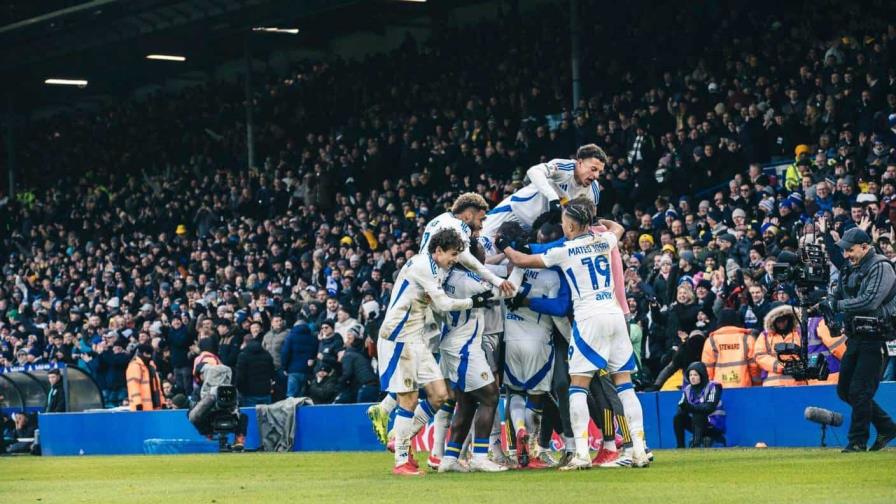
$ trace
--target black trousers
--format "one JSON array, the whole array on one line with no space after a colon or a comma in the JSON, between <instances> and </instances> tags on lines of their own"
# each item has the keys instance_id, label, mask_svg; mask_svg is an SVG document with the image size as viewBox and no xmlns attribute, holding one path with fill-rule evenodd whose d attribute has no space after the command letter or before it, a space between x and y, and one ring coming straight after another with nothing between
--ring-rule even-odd
<instances>
[{"instance_id":1,"label":"black trousers","mask_svg":"<svg viewBox=\"0 0 896 504\"><path fill-rule=\"evenodd\" d=\"M569 346L565 339L555 331L553 337L555 348L555 358L552 373L552 392L553 400L551 405L545 404L543 414L540 441L542 446L548 446L552 432L555 431L569 437L573 436L569 412L569 401L568 397L569 383L568 365L567 356Z\"/></svg>"},{"instance_id":2,"label":"black trousers","mask_svg":"<svg viewBox=\"0 0 896 504\"><path fill-rule=\"evenodd\" d=\"M673 418L673 426L675 433L678 448L685 448L684 436L686 430L694 433L691 447L701 446L702 439L707 436L715 440L719 440L723 437L721 432L709 425L707 415L699 413L689 413L679 409L677 413Z\"/></svg>"},{"instance_id":3,"label":"black trousers","mask_svg":"<svg viewBox=\"0 0 896 504\"><path fill-rule=\"evenodd\" d=\"M615 441L615 429L613 419L618 415L624 416L623 408L610 375L600 376L597 372L589 385L590 392L588 404L590 414L595 423L601 430L604 441ZM624 442L628 443L631 439L625 439ZM623 434L627 433L623 428Z\"/></svg>"},{"instance_id":4,"label":"black trousers","mask_svg":"<svg viewBox=\"0 0 896 504\"><path fill-rule=\"evenodd\" d=\"M869 424L873 424L878 432L891 432L896 429L896 425L890 417L873 399L879 385L887 355L884 342L847 338L847 349L842 358L837 389L838 397L852 407L852 412L848 437L848 443L866 447L870 435Z\"/></svg>"}]
</instances>

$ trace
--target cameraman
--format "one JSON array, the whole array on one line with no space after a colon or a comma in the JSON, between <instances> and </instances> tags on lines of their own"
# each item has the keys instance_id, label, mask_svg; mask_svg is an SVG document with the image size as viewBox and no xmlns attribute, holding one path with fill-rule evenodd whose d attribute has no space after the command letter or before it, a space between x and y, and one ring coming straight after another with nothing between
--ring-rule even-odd
<instances>
[{"instance_id":1,"label":"cameraman","mask_svg":"<svg viewBox=\"0 0 896 504\"><path fill-rule=\"evenodd\" d=\"M821 301L829 304L835 313L844 312L847 349L842 359L837 390L838 396L853 408L847 446L843 452L865 451L869 435L869 423L873 423L879 435L870 450L880 450L896 437L896 424L873 399L881 378L886 351L883 335L860 334L853 331L853 321L856 316L874 317L880 320L889 320L896 312L896 273L892 264L883 256L874 252L869 234L859 228L850 228L836 244L842 251L848 262L841 271L840 279L832 300ZM883 331L893 331L888 327Z\"/></svg>"}]
</instances>

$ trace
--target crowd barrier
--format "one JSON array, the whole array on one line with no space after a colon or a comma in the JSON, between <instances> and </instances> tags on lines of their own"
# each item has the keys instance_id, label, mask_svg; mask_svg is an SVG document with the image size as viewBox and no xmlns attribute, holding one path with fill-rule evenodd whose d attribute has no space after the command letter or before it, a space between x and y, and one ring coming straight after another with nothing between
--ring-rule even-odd
<instances>
[{"instance_id":1,"label":"crowd barrier","mask_svg":"<svg viewBox=\"0 0 896 504\"><path fill-rule=\"evenodd\" d=\"M170 439L212 443L198 433L188 419L186 410L167 410L140 412L109 410L72 413L39 414L39 423L42 454L51 456L70 455L123 455L144 453L144 441L148 439ZM261 445L254 408L241 408L242 412L248 415L248 429L244 445L249 449L256 449Z\"/></svg>"},{"instance_id":2,"label":"crowd barrier","mask_svg":"<svg viewBox=\"0 0 896 504\"><path fill-rule=\"evenodd\" d=\"M849 408L837 398L834 385L790 388L758 388L725 390L722 397L727 413L727 446L753 446L760 441L771 447L818 447L820 440L820 427L804 419L803 412L807 406L821 407L844 413L844 426L828 428L827 441L830 446L845 445L849 419ZM152 438L198 440L203 439L188 422L184 411L135 412L102 412L47 414L40 416L41 441L44 455L65 455L136 454L143 453L143 441ZM383 449L372 433L366 414L367 404L350 405L327 405L298 407L294 451L375 451ZM657 448L675 448L675 441L672 422L680 396L679 392L639 393L643 409L648 447ZM896 383L883 383L875 398L886 411L896 414ZM257 448L260 443L254 409L244 407L243 412L249 415L249 429L246 445L249 449ZM429 446L425 437L422 446Z\"/></svg>"}]
</instances>

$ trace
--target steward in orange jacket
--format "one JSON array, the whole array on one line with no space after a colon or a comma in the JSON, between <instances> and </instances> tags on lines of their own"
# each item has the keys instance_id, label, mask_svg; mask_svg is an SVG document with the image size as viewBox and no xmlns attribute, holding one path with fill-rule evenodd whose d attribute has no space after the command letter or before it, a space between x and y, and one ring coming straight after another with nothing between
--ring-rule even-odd
<instances>
[{"instance_id":1,"label":"steward in orange jacket","mask_svg":"<svg viewBox=\"0 0 896 504\"><path fill-rule=\"evenodd\" d=\"M798 320L793 306L783 305L772 309L766 316L764 322L765 329L756 340L755 349L755 361L766 375L763 381L763 386L778 386L807 385L807 381L798 381L787 375L783 374L784 364L778 357L775 346L780 343L792 343L800 348L801 343Z\"/></svg>"},{"instance_id":2,"label":"steward in orange jacket","mask_svg":"<svg viewBox=\"0 0 896 504\"><path fill-rule=\"evenodd\" d=\"M126 371L127 387L130 411L148 411L161 409L164 403L162 389L160 381L155 364L152 360L153 348L147 344L142 344L137 346L134 358L130 362Z\"/></svg>"},{"instance_id":3,"label":"steward in orange jacket","mask_svg":"<svg viewBox=\"0 0 896 504\"><path fill-rule=\"evenodd\" d=\"M704 344L701 361L705 364L709 380L719 383L726 389L733 388L756 386L761 385L760 372L754 360L754 349L755 339L751 334L751 330L739 327L739 318L737 312L733 310L727 309L720 313L718 328L709 335Z\"/></svg>"}]
</instances>

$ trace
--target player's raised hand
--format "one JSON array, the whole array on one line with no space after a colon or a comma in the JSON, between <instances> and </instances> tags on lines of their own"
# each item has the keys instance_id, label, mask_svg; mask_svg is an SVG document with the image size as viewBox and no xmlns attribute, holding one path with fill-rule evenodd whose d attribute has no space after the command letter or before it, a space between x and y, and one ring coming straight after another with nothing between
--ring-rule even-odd
<instances>
[{"instance_id":1,"label":"player's raised hand","mask_svg":"<svg viewBox=\"0 0 896 504\"><path fill-rule=\"evenodd\" d=\"M516 286L508 280L504 280L499 287L502 293L506 296L512 296L516 290Z\"/></svg>"}]
</instances>

